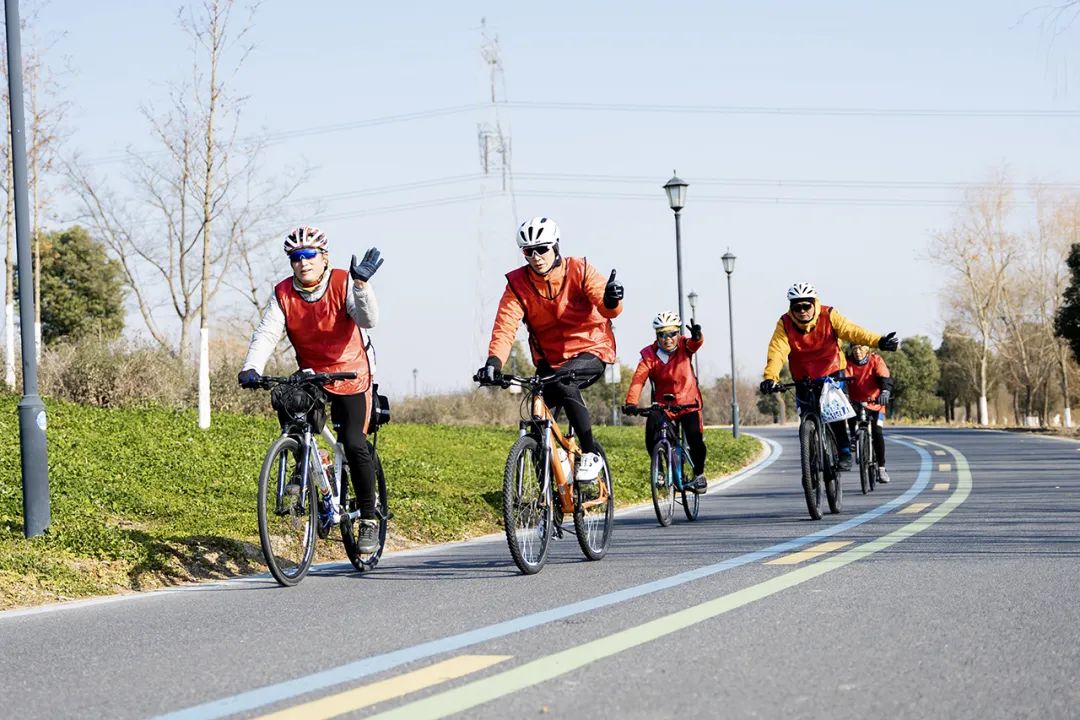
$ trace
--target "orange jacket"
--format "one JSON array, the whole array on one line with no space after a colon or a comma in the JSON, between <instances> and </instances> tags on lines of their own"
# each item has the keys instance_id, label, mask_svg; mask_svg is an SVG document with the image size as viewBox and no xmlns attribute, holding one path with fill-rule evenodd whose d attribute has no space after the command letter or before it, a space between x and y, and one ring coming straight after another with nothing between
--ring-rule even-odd
<instances>
[{"instance_id":1,"label":"orange jacket","mask_svg":"<svg viewBox=\"0 0 1080 720\"><path fill-rule=\"evenodd\" d=\"M583 258L565 257L546 275L540 276L525 265L507 274L507 286L500 301L493 328L488 353L506 363L520 323L524 321L529 331L529 342L534 364L546 361L553 369L559 367L572 357L584 352L593 354L607 364L616 360L616 348L610 320L622 312L622 301L612 310L602 304L607 279Z\"/></svg>"},{"instance_id":2,"label":"orange jacket","mask_svg":"<svg viewBox=\"0 0 1080 720\"><path fill-rule=\"evenodd\" d=\"M768 347L767 361L763 374L764 379L779 381L779 374L785 360L789 361L792 377L798 379L823 377L846 367L846 360L840 350L840 341L845 340L857 344L878 347L881 337L849 321L834 308L822 305L815 299L815 313L810 322L803 328L788 312L778 320Z\"/></svg>"},{"instance_id":3,"label":"orange jacket","mask_svg":"<svg viewBox=\"0 0 1080 720\"><path fill-rule=\"evenodd\" d=\"M637 405L646 380L652 380L655 400L662 402L665 394L674 394L676 404L697 404L696 408L668 415L673 418L702 411L702 397L698 383L693 371L692 357L703 344L703 339L696 340L680 335L676 348L671 354L667 363L662 362L657 354L658 344L654 343L641 350L641 359L632 378L625 401L628 405Z\"/></svg>"},{"instance_id":4,"label":"orange jacket","mask_svg":"<svg viewBox=\"0 0 1080 720\"><path fill-rule=\"evenodd\" d=\"M849 396L852 402L864 402L869 399L878 397L882 388L882 380L890 377L890 372L883 358L875 353L869 353L866 364L860 365L853 363L849 363L846 372L848 379L847 387ZM867 408L879 412L885 409L882 405L875 403L867 403Z\"/></svg>"},{"instance_id":5,"label":"orange jacket","mask_svg":"<svg viewBox=\"0 0 1080 720\"><path fill-rule=\"evenodd\" d=\"M357 378L353 380L340 380L325 386L327 392L339 395L355 394L366 391L370 386L371 380L367 355L357 324L346 310L346 298L351 283L348 271L333 268L324 296L316 302L306 302L293 288L291 275L275 286L275 295L285 317L286 331L296 353L298 367L311 369L317 372L357 372Z\"/></svg>"}]
</instances>

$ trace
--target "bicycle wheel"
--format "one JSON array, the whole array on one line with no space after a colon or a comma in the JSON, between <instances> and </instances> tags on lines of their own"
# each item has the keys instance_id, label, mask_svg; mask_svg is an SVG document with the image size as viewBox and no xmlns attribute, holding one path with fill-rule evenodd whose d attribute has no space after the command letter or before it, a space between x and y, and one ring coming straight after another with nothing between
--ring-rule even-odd
<instances>
[{"instance_id":1,"label":"bicycle wheel","mask_svg":"<svg viewBox=\"0 0 1080 720\"><path fill-rule=\"evenodd\" d=\"M340 527L344 548L351 563L358 572L365 572L374 568L378 563L385 546L388 526L387 495L385 475L378 455L373 445L369 443L374 466L376 486L376 516L378 520L378 547L369 553L360 552L357 542L360 522L359 518L349 521L343 518ZM349 487L349 476L347 465L342 465L342 491L344 499ZM358 509L358 501L354 497L344 504L351 511Z\"/></svg>"},{"instance_id":2,"label":"bicycle wheel","mask_svg":"<svg viewBox=\"0 0 1080 720\"><path fill-rule=\"evenodd\" d=\"M827 457L825 477L825 490L830 512L834 514L839 513L842 508L842 498L843 490L841 478L842 474L838 466L838 453L835 438L831 431L825 431L824 437L827 443L826 457Z\"/></svg>"},{"instance_id":3,"label":"bicycle wheel","mask_svg":"<svg viewBox=\"0 0 1080 720\"><path fill-rule=\"evenodd\" d=\"M583 497L575 484L575 500L574 523L576 535L582 551L589 560L599 560L605 555L610 542L614 519L614 507L613 484L605 452L597 441L596 450L602 460L602 469L597 479L594 497Z\"/></svg>"},{"instance_id":4,"label":"bicycle wheel","mask_svg":"<svg viewBox=\"0 0 1080 720\"><path fill-rule=\"evenodd\" d=\"M860 429L857 433L856 444L858 456L861 490L864 495L868 493L872 488L872 479L873 475L872 468L871 451L869 445L869 439L864 429Z\"/></svg>"},{"instance_id":5,"label":"bicycle wheel","mask_svg":"<svg viewBox=\"0 0 1080 720\"><path fill-rule=\"evenodd\" d=\"M553 530L553 500L550 492L543 494L544 476L544 461L536 437L526 435L518 438L510 450L504 473L503 496L503 520L508 546L515 563L523 574L535 574L541 570L546 561Z\"/></svg>"},{"instance_id":6,"label":"bicycle wheel","mask_svg":"<svg viewBox=\"0 0 1080 720\"><path fill-rule=\"evenodd\" d=\"M675 498L674 480L669 465L670 448L665 441L656 444L652 451L650 478L653 504L656 516L660 525L666 527L670 525L672 520Z\"/></svg>"},{"instance_id":7,"label":"bicycle wheel","mask_svg":"<svg viewBox=\"0 0 1080 720\"><path fill-rule=\"evenodd\" d=\"M806 417L800 425L799 432L802 475L802 484L808 510L812 520L820 520L822 516L820 509L822 478L822 471L821 444L819 438L819 430L816 420L811 417Z\"/></svg>"},{"instance_id":8,"label":"bicycle wheel","mask_svg":"<svg viewBox=\"0 0 1080 720\"><path fill-rule=\"evenodd\" d=\"M295 437L282 436L272 444L264 460L260 474L258 492L258 521L261 545L266 563L272 575L281 585L292 586L301 581L310 568L315 552L318 495L313 478L309 477L307 483L301 483L300 444Z\"/></svg>"},{"instance_id":9,"label":"bicycle wheel","mask_svg":"<svg viewBox=\"0 0 1080 720\"><path fill-rule=\"evenodd\" d=\"M700 506L700 495L690 490L682 489L681 494L682 505L686 518L690 521L695 521L698 517ZM683 483L687 484L687 477L693 477L692 472L692 468L689 464L687 453L683 452L681 455L681 461L682 465L680 475L683 479ZM691 470L691 476L687 475L687 470Z\"/></svg>"}]
</instances>

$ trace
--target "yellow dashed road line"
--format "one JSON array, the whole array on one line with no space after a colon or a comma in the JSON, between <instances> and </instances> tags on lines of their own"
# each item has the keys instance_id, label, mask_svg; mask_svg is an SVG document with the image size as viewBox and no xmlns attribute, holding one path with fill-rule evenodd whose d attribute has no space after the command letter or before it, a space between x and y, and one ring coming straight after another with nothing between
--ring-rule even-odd
<instances>
[{"instance_id":1,"label":"yellow dashed road line","mask_svg":"<svg viewBox=\"0 0 1080 720\"><path fill-rule=\"evenodd\" d=\"M797 564L814 559L820 556L833 551L850 545L854 541L833 541L819 544L802 551L797 552L768 561L764 564L777 565L790 565Z\"/></svg>"},{"instance_id":2,"label":"yellow dashed road line","mask_svg":"<svg viewBox=\"0 0 1080 720\"><path fill-rule=\"evenodd\" d=\"M941 463L938 468L939 472L951 472L951 464L947 463Z\"/></svg>"},{"instance_id":3,"label":"yellow dashed road line","mask_svg":"<svg viewBox=\"0 0 1080 720\"><path fill-rule=\"evenodd\" d=\"M513 656L485 655L462 655L418 670L292 707L260 717L260 720L321 720L338 716L388 700L396 698L476 672L511 658Z\"/></svg>"},{"instance_id":4,"label":"yellow dashed road line","mask_svg":"<svg viewBox=\"0 0 1080 720\"><path fill-rule=\"evenodd\" d=\"M936 483L933 488L933 490L938 491L947 491L950 487L950 483Z\"/></svg>"},{"instance_id":5,"label":"yellow dashed road line","mask_svg":"<svg viewBox=\"0 0 1080 720\"><path fill-rule=\"evenodd\" d=\"M915 514L921 512L932 505L934 503L924 502L919 503L913 503L897 512L900 514Z\"/></svg>"}]
</instances>

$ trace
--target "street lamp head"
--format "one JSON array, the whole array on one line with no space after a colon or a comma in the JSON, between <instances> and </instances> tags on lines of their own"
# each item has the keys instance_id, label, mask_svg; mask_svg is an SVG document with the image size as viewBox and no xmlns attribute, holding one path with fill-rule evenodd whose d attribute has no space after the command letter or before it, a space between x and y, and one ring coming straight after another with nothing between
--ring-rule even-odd
<instances>
[{"instance_id":1,"label":"street lamp head","mask_svg":"<svg viewBox=\"0 0 1080 720\"><path fill-rule=\"evenodd\" d=\"M721 258L725 272L729 275L733 272L736 256L728 250Z\"/></svg>"},{"instance_id":2,"label":"street lamp head","mask_svg":"<svg viewBox=\"0 0 1080 720\"><path fill-rule=\"evenodd\" d=\"M667 194L671 209L678 213L685 205L687 183L675 175L663 186Z\"/></svg>"},{"instance_id":3,"label":"street lamp head","mask_svg":"<svg viewBox=\"0 0 1080 720\"><path fill-rule=\"evenodd\" d=\"M692 310L695 308L698 295L696 292L692 291L687 296Z\"/></svg>"}]
</instances>

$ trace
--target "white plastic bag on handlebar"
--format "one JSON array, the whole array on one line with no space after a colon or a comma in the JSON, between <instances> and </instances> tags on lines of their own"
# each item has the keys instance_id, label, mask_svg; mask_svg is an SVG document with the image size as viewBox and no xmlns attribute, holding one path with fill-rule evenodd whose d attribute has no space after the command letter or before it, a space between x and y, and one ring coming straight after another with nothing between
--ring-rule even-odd
<instances>
[{"instance_id":1,"label":"white plastic bag on handlebar","mask_svg":"<svg viewBox=\"0 0 1080 720\"><path fill-rule=\"evenodd\" d=\"M823 386L820 401L820 413L823 420L829 423L848 419L855 416L855 411L846 394L837 383L828 379Z\"/></svg>"}]
</instances>

